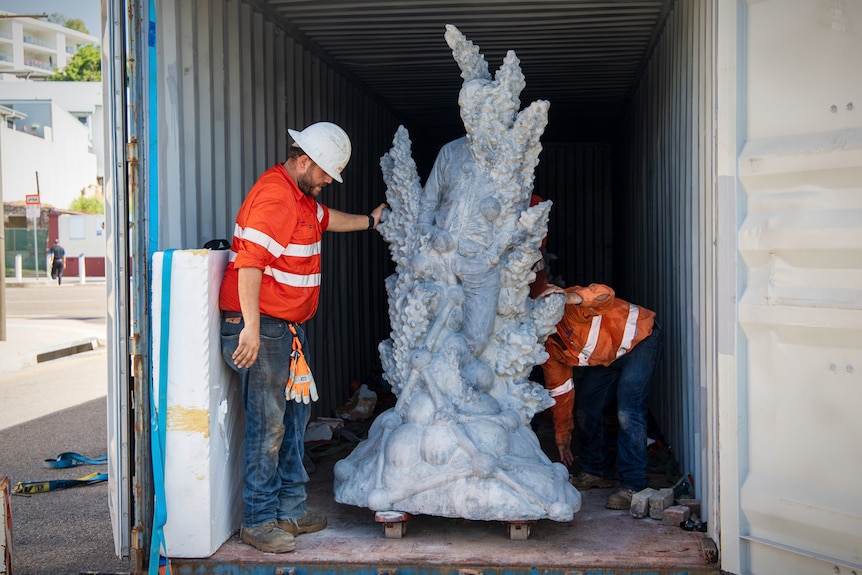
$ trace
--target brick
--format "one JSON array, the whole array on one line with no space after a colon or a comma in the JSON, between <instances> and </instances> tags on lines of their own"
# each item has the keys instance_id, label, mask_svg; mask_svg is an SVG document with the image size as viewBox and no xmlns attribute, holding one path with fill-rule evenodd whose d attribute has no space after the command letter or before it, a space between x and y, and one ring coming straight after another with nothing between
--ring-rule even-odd
<instances>
[{"instance_id":1,"label":"brick","mask_svg":"<svg viewBox=\"0 0 862 575\"><path fill-rule=\"evenodd\" d=\"M717 563L719 557L716 543L710 537L703 537L700 541L701 543L702 553L707 563Z\"/></svg>"},{"instance_id":2,"label":"brick","mask_svg":"<svg viewBox=\"0 0 862 575\"><path fill-rule=\"evenodd\" d=\"M647 516L649 512L649 500L651 496L658 492L654 489L650 488L645 488L645 489L633 495L630 510L631 515L636 518L643 518Z\"/></svg>"},{"instance_id":3,"label":"brick","mask_svg":"<svg viewBox=\"0 0 862 575\"><path fill-rule=\"evenodd\" d=\"M681 499L676 499L675 504L689 507L692 517L702 518L701 501L698 499L693 499L679 498Z\"/></svg>"},{"instance_id":4,"label":"brick","mask_svg":"<svg viewBox=\"0 0 862 575\"><path fill-rule=\"evenodd\" d=\"M662 524L672 526L678 527L681 522L687 521L690 517L690 510L687 506L674 505L665 509L662 516Z\"/></svg>"},{"instance_id":5,"label":"brick","mask_svg":"<svg viewBox=\"0 0 862 575\"><path fill-rule=\"evenodd\" d=\"M649 498L649 514L652 519L663 519L663 511L667 508L673 505L674 496L673 489L669 488L665 488L659 490Z\"/></svg>"}]
</instances>

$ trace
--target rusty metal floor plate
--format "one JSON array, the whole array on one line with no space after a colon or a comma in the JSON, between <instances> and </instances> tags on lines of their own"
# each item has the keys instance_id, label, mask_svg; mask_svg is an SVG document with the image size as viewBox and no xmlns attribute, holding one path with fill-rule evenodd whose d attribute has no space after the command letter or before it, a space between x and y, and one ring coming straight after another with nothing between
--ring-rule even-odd
<instances>
[{"instance_id":1,"label":"rusty metal floor plate","mask_svg":"<svg viewBox=\"0 0 862 575\"><path fill-rule=\"evenodd\" d=\"M306 573L370 573L392 575L448 573L478 575L504 572L508 575L529 573L574 575L578 573L603 574L648 573L655 574L687 573L720 574L719 566L704 561L700 541L706 534L663 525L654 519L635 519L627 512L606 510L603 503L613 489L595 489L583 493L583 505L572 521L564 524L543 519L532 525L529 537L524 540L510 540L507 523L411 515L407 532L403 538L386 538L372 510L335 503L332 493L332 471L335 459L318 461L309 486L309 506L327 513L329 524L322 532L300 535L295 552L277 555L264 553L242 543L236 533L212 557L204 559L171 559L175 573L263 573L279 575L302 575Z\"/></svg>"}]
</instances>

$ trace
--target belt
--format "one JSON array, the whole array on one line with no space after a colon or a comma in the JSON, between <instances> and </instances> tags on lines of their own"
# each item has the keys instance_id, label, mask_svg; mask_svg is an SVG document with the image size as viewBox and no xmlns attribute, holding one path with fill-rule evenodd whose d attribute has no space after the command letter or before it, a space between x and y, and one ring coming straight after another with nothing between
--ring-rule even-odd
<instances>
[{"instance_id":1,"label":"belt","mask_svg":"<svg viewBox=\"0 0 862 575\"><path fill-rule=\"evenodd\" d=\"M222 311L222 317L230 323L240 323L236 320L241 320L243 316L241 312L233 311ZM260 314L260 318L269 320L278 321L282 321L296 325L301 325L303 322L294 322L280 318L269 316L264 314ZM229 321L230 320L234 320L236 321Z\"/></svg>"},{"instance_id":2,"label":"belt","mask_svg":"<svg viewBox=\"0 0 862 575\"><path fill-rule=\"evenodd\" d=\"M234 311L222 311L222 316L224 320L228 323L233 324L239 324L242 320L242 313Z\"/></svg>"}]
</instances>

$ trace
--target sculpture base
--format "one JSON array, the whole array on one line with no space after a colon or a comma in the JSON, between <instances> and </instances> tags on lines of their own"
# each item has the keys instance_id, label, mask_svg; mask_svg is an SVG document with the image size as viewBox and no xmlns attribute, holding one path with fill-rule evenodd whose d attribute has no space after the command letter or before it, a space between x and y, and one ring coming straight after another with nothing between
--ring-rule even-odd
<instances>
[{"instance_id":1,"label":"sculpture base","mask_svg":"<svg viewBox=\"0 0 862 575\"><path fill-rule=\"evenodd\" d=\"M381 512L388 511L474 520L495 520L507 522L519 522L540 520L569 521L580 508L580 494L568 481L568 472L562 464L551 462L543 452L532 429L515 418L500 413L493 417L461 414L423 426L406 421L392 408L378 417L369 430L368 437L348 457L335 464L334 492L336 501Z\"/></svg>"}]
</instances>

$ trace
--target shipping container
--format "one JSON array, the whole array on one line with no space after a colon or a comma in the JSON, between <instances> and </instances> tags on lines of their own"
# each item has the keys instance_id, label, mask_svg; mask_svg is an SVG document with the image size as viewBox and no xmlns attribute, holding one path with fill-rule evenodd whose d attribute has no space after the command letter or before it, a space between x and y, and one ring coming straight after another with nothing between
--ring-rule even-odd
<instances>
[{"instance_id":1,"label":"shipping container","mask_svg":"<svg viewBox=\"0 0 862 575\"><path fill-rule=\"evenodd\" d=\"M354 145L344 184L324 191L323 203L347 212L366 213L385 198L379 158L390 149L398 125L408 128L423 181L440 146L464 132L458 113L459 72L443 37L446 23L455 25L484 52L492 70L514 49L527 79L522 101L549 100L550 114L535 182L535 193L554 202L547 236L553 274L568 284L610 283L620 296L656 311L665 335L664 354L650 409L700 501L706 534L661 527L621 514L609 514L589 496L571 524L540 521L526 541L509 541L502 526L415 517L404 539L384 539L371 511L340 506L331 501L331 469L312 477L311 496L329 511L332 526L288 555L264 555L232 538L211 557L172 560L175 573L734 573L862 573L862 169L862 0L459 0L102 0L108 191L109 407L111 509L118 555L131 556L136 572L147 572L154 508L150 410L154 364L152 309L154 253L200 247L211 239L230 239L237 210L258 174L286 158L287 130L325 119L345 127ZM315 415L329 416L349 398L350 385L379 369L378 343L389 336L384 280L393 270L386 244L376 233L326 234L320 312L307 326L312 354L328 359L313 366L322 394Z\"/></svg>"}]
</instances>

